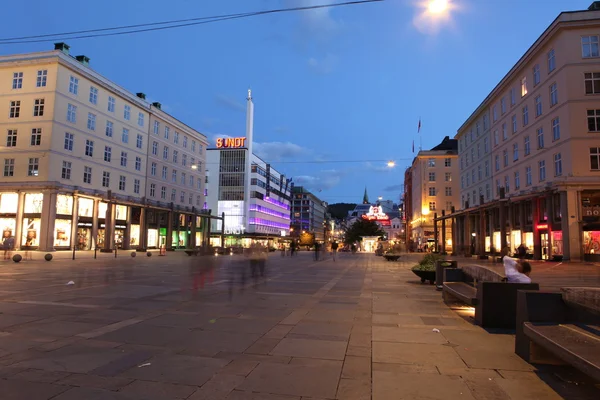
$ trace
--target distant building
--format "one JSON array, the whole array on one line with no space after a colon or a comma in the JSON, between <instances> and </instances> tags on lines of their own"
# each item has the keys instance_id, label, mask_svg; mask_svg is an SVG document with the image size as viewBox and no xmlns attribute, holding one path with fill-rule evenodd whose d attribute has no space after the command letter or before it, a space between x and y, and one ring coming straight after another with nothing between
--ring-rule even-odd
<instances>
[{"instance_id":1,"label":"distant building","mask_svg":"<svg viewBox=\"0 0 600 400\"><path fill-rule=\"evenodd\" d=\"M292 198L291 207L291 226L294 232L293 236L297 236L304 232L308 232L313 234L316 241L322 242L326 240L326 233L332 229L326 225L327 203L320 199L310 191L301 186L293 186L291 194Z\"/></svg>"}]
</instances>

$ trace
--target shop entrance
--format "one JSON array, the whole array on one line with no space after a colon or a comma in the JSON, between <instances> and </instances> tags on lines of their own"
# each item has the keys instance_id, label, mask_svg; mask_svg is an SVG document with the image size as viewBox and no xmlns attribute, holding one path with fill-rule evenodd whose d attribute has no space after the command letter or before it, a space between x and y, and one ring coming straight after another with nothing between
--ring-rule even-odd
<instances>
[{"instance_id":1,"label":"shop entrance","mask_svg":"<svg viewBox=\"0 0 600 400\"><path fill-rule=\"evenodd\" d=\"M548 252L549 242L549 236L547 231L543 231L545 232L540 232L541 245L542 259L544 260L548 260L549 256Z\"/></svg>"}]
</instances>

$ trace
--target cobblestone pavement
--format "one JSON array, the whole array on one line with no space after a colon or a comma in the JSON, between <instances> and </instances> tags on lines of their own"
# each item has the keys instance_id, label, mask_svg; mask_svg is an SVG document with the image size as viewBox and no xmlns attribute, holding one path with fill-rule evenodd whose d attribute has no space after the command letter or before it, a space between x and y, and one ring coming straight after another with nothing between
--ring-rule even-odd
<instances>
[{"instance_id":1,"label":"cobblestone pavement","mask_svg":"<svg viewBox=\"0 0 600 400\"><path fill-rule=\"evenodd\" d=\"M422 285L409 269L418 256L404 256L400 262L388 262L372 255L340 254L338 260L312 261L312 253L302 252L293 258L272 254L267 262L266 277L253 281L243 256L191 257L172 252L165 257L129 257L89 259L86 253L73 262L62 255L49 262L0 263L0 399L5 400L106 400L232 399L236 400L363 399L598 399L600 390L571 368L535 368L514 355L514 338L512 334L490 333L472 324L468 309L447 306L431 285ZM247 274L242 285L242 272Z\"/></svg>"}]
</instances>

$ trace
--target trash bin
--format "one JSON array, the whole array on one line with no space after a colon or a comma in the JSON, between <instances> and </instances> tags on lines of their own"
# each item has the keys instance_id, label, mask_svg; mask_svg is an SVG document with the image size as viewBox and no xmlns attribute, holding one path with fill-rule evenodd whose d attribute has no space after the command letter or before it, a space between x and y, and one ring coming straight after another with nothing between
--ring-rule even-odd
<instances>
[{"instance_id":1,"label":"trash bin","mask_svg":"<svg viewBox=\"0 0 600 400\"><path fill-rule=\"evenodd\" d=\"M437 260L436 263L436 289L438 290L442 290L443 280L443 270L446 268L455 268L459 267L457 261L451 260Z\"/></svg>"}]
</instances>

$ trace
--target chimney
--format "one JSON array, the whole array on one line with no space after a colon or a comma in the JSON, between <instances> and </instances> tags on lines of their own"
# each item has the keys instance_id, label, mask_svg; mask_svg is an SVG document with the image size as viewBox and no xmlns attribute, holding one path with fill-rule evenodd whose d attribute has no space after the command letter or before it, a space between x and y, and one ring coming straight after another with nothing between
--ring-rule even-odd
<instances>
[{"instance_id":1,"label":"chimney","mask_svg":"<svg viewBox=\"0 0 600 400\"><path fill-rule=\"evenodd\" d=\"M84 55L79 55L74 58L85 66L89 66L90 58Z\"/></svg>"},{"instance_id":2,"label":"chimney","mask_svg":"<svg viewBox=\"0 0 600 400\"><path fill-rule=\"evenodd\" d=\"M600 1L594 1L588 8L589 11L595 11L600 10Z\"/></svg>"},{"instance_id":3,"label":"chimney","mask_svg":"<svg viewBox=\"0 0 600 400\"><path fill-rule=\"evenodd\" d=\"M145 93L141 92L137 92L139 93L136 93L136 96L141 99L145 100L146 98L146 97Z\"/></svg>"},{"instance_id":4,"label":"chimney","mask_svg":"<svg viewBox=\"0 0 600 400\"><path fill-rule=\"evenodd\" d=\"M158 109L160 110L161 108L161 103L159 102L153 102L152 105L153 106Z\"/></svg>"},{"instance_id":5,"label":"chimney","mask_svg":"<svg viewBox=\"0 0 600 400\"><path fill-rule=\"evenodd\" d=\"M69 45L63 42L58 42L60 43L55 43L55 50L59 50L63 52L65 55L69 55L69 51L70 47Z\"/></svg>"}]
</instances>

